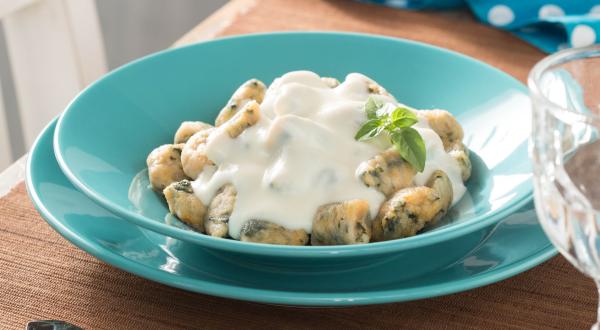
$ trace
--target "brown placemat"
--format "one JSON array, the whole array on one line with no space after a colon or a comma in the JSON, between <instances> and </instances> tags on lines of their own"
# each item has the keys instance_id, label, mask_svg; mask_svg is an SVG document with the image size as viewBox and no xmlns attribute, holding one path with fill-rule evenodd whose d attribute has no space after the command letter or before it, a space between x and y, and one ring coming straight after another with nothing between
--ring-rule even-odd
<instances>
[{"instance_id":1,"label":"brown placemat","mask_svg":"<svg viewBox=\"0 0 600 330\"><path fill-rule=\"evenodd\" d=\"M94 258L72 245L55 232L36 212L27 195L24 184L20 184L11 193L0 200L0 329L21 329L27 321L35 319L60 319L91 329L230 328L363 328L367 327L416 329L434 328L465 329L469 328L586 329L593 322L595 314L595 296L593 283L578 272L560 256L525 273L493 285L449 296L412 302L348 308L298 308L267 305L237 301L192 293L155 283L117 269Z\"/></svg>"},{"instance_id":2,"label":"brown placemat","mask_svg":"<svg viewBox=\"0 0 600 330\"><path fill-rule=\"evenodd\" d=\"M579 273L560 256L534 269L496 284L458 294L413 302L339 309L319 308L292 308L249 303L196 294L158 284L121 271L95 259L70 244L51 229L36 212L22 184L0 200L0 328L21 329L27 321L34 319L62 319L90 329L228 328L368 328L443 328L456 329L481 328L564 329L587 329L595 318L596 291L592 282ZM213 35L222 35L279 30L344 30L383 34L424 41L459 51L492 64L523 80L532 64L544 56L538 51L508 34L476 23L465 13L444 14L400 11L346 1L238 0L245 8L230 16L225 15ZM190 43L206 36L206 28L201 26L187 34L178 44Z\"/></svg>"}]
</instances>

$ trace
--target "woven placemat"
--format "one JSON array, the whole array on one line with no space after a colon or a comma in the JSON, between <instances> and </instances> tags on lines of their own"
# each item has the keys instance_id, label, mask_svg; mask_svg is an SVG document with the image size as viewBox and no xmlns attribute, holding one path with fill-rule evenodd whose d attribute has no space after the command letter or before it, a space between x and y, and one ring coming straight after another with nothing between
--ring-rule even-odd
<instances>
[{"instance_id":1,"label":"woven placemat","mask_svg":"<svg viewBox=\"0 0 600 330\"><path fill-rule=\"evenodd\" d=\"M38 214L29 200L24 185L20 184L0 201L0 329L20 329L31 319L60 319L91 329L232 328L361 328L371 327L416 329L439 328L464 329L472 328L585 329L593 322L595 314L595 292L592 281L584 277L562 258L558 257L516 277L485 287L449 296L412 302L348 308L294 308L244 302L192 293L155 283L117 269L94 258L72 245L55 232Z\"/></svg>"},{"instance_id":2,"label":"woven placemat","mask_svg":"<svg viewBox=\"0 0 600 330\"><path fill-rule=\"evenodd\" d=\"M0 329L20 329L31 319L56 319L65 320L89 329L238 328L403 328L480 329L503 328L536 329L587 329L595 319L596 293L593 282L579 273L560 256L516 277L485 287L449 296L404 303L347 308L292 308L236 301L187 292L152 282L127 273L101 262L73 246L53 231L35 211L22 183L0 201ZM179 41L178 45L190 43L211 36L282 30L331 30L376 33L419 40L459 51L487 62L524 81L530 67L543 56L537 50L507 33L478 24L465 13L444 14L424 12L407 12L342 0L333 1L321 0L294 1L278 0L236 0L230 7L240 3L244 7L233 15L224 15L208 30L202 24Z\"/></svg>"}]
</instances>

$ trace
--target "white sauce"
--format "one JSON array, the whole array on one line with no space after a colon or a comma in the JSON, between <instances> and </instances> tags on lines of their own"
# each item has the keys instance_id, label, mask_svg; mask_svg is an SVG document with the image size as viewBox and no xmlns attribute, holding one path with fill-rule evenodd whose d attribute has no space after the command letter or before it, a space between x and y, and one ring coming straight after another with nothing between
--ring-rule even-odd
<instances>
[{"instance_id":1,"label":"white sauce","mask_svg":"<svg viewBox=\"0 0 600 330\"><path fill-rule=\"evenodd\" d=\"M232 183L237 191L235 207L229 221L229 236L239 238L241 226L249 219L267 220L290 229L303 229L310 234L314 215L318 207L324 204L353 199L363 199L369 202L371 217L375 216L385 196L376 190L365 186L356 174L359 165L382 151L387 146L380 143L366 143L353 140L355 133L366 120L363 107L369 96L366 86L367 76L355 73L349 74L344 82L333 90L325 85L315 73L304 71L289 72L275 80L268 89L263 102L259 121L233 140L223 129L218 129L209 138L206 148L207 155L217 166L203 171L193 184L194 193L206 204L210 202L219 188L227 183ZM424 138L427 149L427 159L424 172L415 177L416 185L423 185L434 170L440 169L446 172L452 182L454 190L454 204L465 192L457 162L445 152L440 138L428 125L425 119L421 118L415 127ZM399 103L391 97L378 96L392 111Z\"/></svg>"}]
</instances>

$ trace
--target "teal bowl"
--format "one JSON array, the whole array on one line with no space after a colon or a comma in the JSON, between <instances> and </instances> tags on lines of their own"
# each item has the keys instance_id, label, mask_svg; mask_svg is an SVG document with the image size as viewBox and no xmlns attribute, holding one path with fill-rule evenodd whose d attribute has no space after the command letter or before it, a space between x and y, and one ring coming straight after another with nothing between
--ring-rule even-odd
<instances>
[{"instance_id":1,"label":"teal bowl","mask_svg":"<svg viewBox=\"0 0 600 330\"><path fill-rule=\"evenodd\" d=\"M54 137L54 151L60 167L70 181L95 202L124 219L161 234L203 246L210 251L241 263L271 267L304 268L308 271L343 267L354 268L388 258L415 260L414 254L422 255L421 261L410 264L401 276L410 277L449 264L477 245L500 220L519 209L531 199L531 166L527 153L527 142L530 132L529 100L525 86L506 74L477 60L443 49L411 41L359 34L329 33L273 33L226 38L162 52L141 59L117 69L94 83L73 100L59 120ZM417 108L442 108L454 113L465 129L465 142L472 152L473 174L467 185L468 193L436 227L411 238L353 246L296 247L249 243L210 237L192 231L170 216L165 203L149 188L144 170L146 156L154 147L169 142L180 123L186 119L213 122L219 110L240 83L254 76L268 84L275 78L291 70L310 70L322 75L342 79L350 72L363 73L381 83L401 102Z\"/></svg>"},{"instance_id":2,"label":"teal bowl","mask_svg":"<svg viewBox=\"0 0 600 330\"><path fill-rule=\"evenodd\" d=\"M79 191L68 181L59 168L52 151L52 136L54 132L55 122L46 128L34 144L29 154L27 168L27 189L38 211L55 230L76 246L106 263L145 278L178 288L223 297L275 304L317 306L346 306L395 302L428 298L458 292L493 283L515 275L539 264L557 253L546 237L536 218L532 200L516 212L500 221L495 228L479 245L446 267L406 281L407 276L441 256L420 253L408 258L401 256L388 262L376 263L350 271L342 267L329 271L308 274L287 269L251 265L241 262L229 262L225 255L215 255L214 250L165 236L132 224L98 206ZM423 247L419 252L427 251L429 247Z\"/></svg>"}]
</instances>

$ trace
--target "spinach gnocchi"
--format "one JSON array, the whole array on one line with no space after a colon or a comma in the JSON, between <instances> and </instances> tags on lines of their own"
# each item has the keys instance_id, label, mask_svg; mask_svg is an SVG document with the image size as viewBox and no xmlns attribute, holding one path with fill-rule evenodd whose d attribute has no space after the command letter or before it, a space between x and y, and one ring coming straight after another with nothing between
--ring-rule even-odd
<instances>
[{"instance_id":1,"label":"spinach gnocchi","mask_svg":"<svg viewBox=\"0 0 600 330\"><path fill-rule=\"evenodd\" d=\"M357 244L398 239L415 235L439 221L466 191L464 183L471 175L471 164L468 150L462 141L464 134L461 126L449 112L442 110L416 110L400 104L385 88L363 74L351 73L342 82L307 71L294 71L275 79L269 87L257 79L247 80L236 90L217 116L214 125L198 121L184 121L175 133L172 143L157 147L147 157L148 175L152 188L164 197L171 213L194 230L209 236L259 243L290 245L332 245ZM365 109L365 101L376 100L378 114L392 113L392 109L402 106L415 118L411 124L424 142L426 158L424 166L416 167L402 153L385 132L366 141L353 138L363 122L373 118Z\"/></svg>"}]
</instances>

